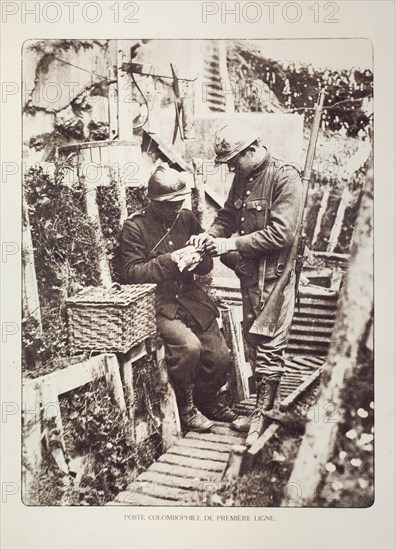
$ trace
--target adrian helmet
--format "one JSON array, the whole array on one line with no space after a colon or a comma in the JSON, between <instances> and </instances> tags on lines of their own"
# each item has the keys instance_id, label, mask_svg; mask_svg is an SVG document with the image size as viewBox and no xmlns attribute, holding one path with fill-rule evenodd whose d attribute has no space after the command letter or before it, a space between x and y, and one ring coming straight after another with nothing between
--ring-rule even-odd
<instances>
[{"instance_id":1,"label":"adrian helmet","mask_svg":"<svg viewBox=\"0 0 395 550\"><path fill-rule=\"evenodd\" d=\"M251 127L240 125L232 124L223 127L215 134L214 147L216 157L215 160L216 163L227 163L234 157L245 149L260 137L260 132L256 129Z\"/></svg>"},{"instance_id":2,"label":"adrian helmet","mask_svg":"<svg viewBox=\"0 0 395 550\"><path fill-rule=\"evenodd\" d=\"M154 201L168 201L173 202L182 200L190 191L186 181L185 172L183 173L165 166L159 166L151 176L148 182L148 198Z\"/></svg>"}]
</instances>

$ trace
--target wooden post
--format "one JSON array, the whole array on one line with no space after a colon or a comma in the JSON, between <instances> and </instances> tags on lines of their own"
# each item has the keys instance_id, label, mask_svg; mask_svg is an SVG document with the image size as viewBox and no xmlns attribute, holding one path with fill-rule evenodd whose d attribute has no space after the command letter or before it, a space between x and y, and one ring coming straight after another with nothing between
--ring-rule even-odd
<instances>
[{"instance_id":1,"label":"wooden post","mask_svg":"<svg viewBox=\"0 0 395 550\"><path fill-rule=\"evenodd\" d=\"M28 506L31 502L30 492L34 479L34 475L40 466L42 458L41 449L41 438L42 434L40 416L40 408L41 396L39 388L34 380L27 380L23 383L22 396L22 416L23 434L22 443L23 447L22 472L22 494L23 502Z\"/></svg>"},{"instance_id":2,"label":"wooden post","mask_svg":"<svg viewBox=\"0 0 395 550\"><path fill-rule=\"evenodd\" d=\"M319 211L317 216L316 223L312 240L312 247L316 243L321 227L322 219L327 209L330 192L330 186L328 182L325 186L322 197Z\"/></svg>"},{"instance_id":3,"label":"wooden post","mask_svg":"<svg viewBox=\"0 0 395 550\"><path fill-rule=\"evenodd\" d=\"M41 386L41 399L43 410L43 418L45 429L44 431L48 450L52 455L60 470L65 474L69 474L69 469L64 457L65 445L60 410L57 391L53 384L47 383L43 383Z\"/></svg>"},{"instance_id":4,"label":"wooden post","mask_svg":"<svg viewBox=\"0 0 395 550\"><path fill-rule=\"evenodd\" d=\"M197 213L198 219L202 227L204 228L207 226L206 219L206 214L207 208L203 174L203 163L202 159L198 158L193 158L192 160L194 183L196 191L197 201Z\"/></svg>"},{"instance_id":5,"label":"wooden post","mask_svg":"<svg viewBox=\"0 0 395 550\"><path fill-rule=\"evenodd\" d=\"M135 390L133 380L133 363L147 354L146 344L145 341L133 347L130 351L125 354L119 354L120 372L124 390L126 409L128 417L132 427L133 433L135 434L136 421L135 414Z\"/></svg>"},{"instance_id":6,"label":"wooden post","mask_svg":"<svg viewBox=\"0 0 395 550\"><path fill-rule=\"evenodd\" d=\"M123 64L130 61L130 46L131 44L129 40L117 40L117 74L118 96L118 126L119 130L118 135L119 140L131 140L133 136L133 119L134 115L133 111L132 90L132 80L129 74L121 69Z\"/></svg>"},{"instance_id":7,"label":"wooden post","mask_svg":"<svg viewBox=\"0 0 395 550\"><path fill-rule=\"evenodd\" d=\"M41 314L39 300L38 289L35 268L35 264L28 210L26 199L23 193L23 218L22 239L23 247L22 254L23 276L22 297L23 317L27 319L32 317L37 321L40 333L42 332Z\"/></svg>"},{"instance_id":8,"label":"wooden post","mask_svg":"<svg viewBox=\"0 0 395 550\"><path fill-rule=\"evenodd\" d=\"M159 370L162 383L167 385L168 390L166 394L162 399L160 403L160 407L162 419L162 424L161 433L164 449L166 450L175 444L179 438L181 433L181 428L177 404L174 391L169 382L165 361L165 350L163 344L156 349L156 356L157 366Z\"/></svg>"},{"instance_id":9,"label":"wooden post","mask_svg":"<svg viewBox=\"0 0 395 550\"><path fill-rule=\"evenodd\" d=\"M112 388L115 400L119 408L122 412L126 414L126 405L125 398L122 385L119 366L117 358L114 354L106 354L105 357L106 371L105 375L107 381Z\"/></svg>"},{"instance_id":10,"label":"wooden post","mask_svg":"<svg viewBox=\"0 0 395 550\"><path fill-rule=\"evenodd\" d=\"M109 132L109 140L114 140L119 137L118 118L118 77L117 73L118 57L118 53L117 40L109 40L108 45L108 66L107 75L109 79L108 92L108 110Z\"/></svg>"},{"instance_id":11,"label":"wooden post","mask_svg":"<svg viewBox=\"0 0 395 550\"><path fill-rule=\"evenodd\" d=\"M292 499L287 495L282 502L282 506L305 506L312 505L325 475L325 466L331 456L336 439L338 423L341 419L339 413L335 419L332 410L339 410L343 385L345 377L351 377L357 363L359 351L367 345L369 340L369 329L372 323L373 309L373 235L372 231L373 209L373 182L371 169L369 169L366 180L366 185L354 234L354 240L350 255L350 264L346 274L339 301L339 307L334 330L336 335L331 344L322 374L322 383L316 409L320 412L319 422L309 422L300 447L289 482L301 488L298 500ZM334 407L327 407L331 403Z\"/></svg>"},{"instance_id":12,"label":"wooden post","mask_svg":"<svg viewBox=\"0 0 395 550\"><path fill-rule=\"evenodd\" d=\"M227 465L221 480L231 481L237 479L240 475L244 455L247 449L244 445L234 445L231 449Z\"/></svg>"},{"instance_id":13,"label":"wooden post","mask_svg":"<svg viewBox=\"0 0 395 550\"><path fill-rule=\"evenodd\" d=\"M160 130L160 121L161 99L161 92L156 89L155 79L150 77L147 85L146 96L148 105L149 113L148 125L147 132L150 134L159 134Z\"/></svg>"},{"instance_id":14,"label":"wooden post","mask_svg":"<svg viewBox=\"0 0 395 550\"><path fill-rule=\"evenodd\" d=\"M234 359L233 363L234 367L230 373L232 387L234 395L233 396L234 400L239 402L250 396L248 379L252 369L248 368L247 365L244 354L244 346L241 332L238 334L234 313L231 309L223 310L222 317L224 330L231 347L231 352Z\"/></svg>"},{"instance_id":15,"label":"wooden post","mask_svg":"<svg viewBox=\"0 0 395 550\"><path fill-rule=\"evenodd\" d=\"M182 86L183 90L181 100L182 125L183 129L183 133L184 139L193 139L196 137L195 126L195 105L194 94L195 96L194 83L192 82L183 82Z\"/></svg>"},{"instance_id":16,"label":"wooden post","mask_svg":"<svg viewBox=\"0 0 395 550\"><path fill-rule=\"evenodd\" d=\"M101 284L105 286L110 286L112 281L108 258L106 252L106 248L102 231L98 206L96 196L96 187L88 181L86 184L82 178L82 181L85 188L85 195L87 215L94 227L95 244L93 243L97 250Z\"/></svg>"},{"instance_id":17,"label":"wooden post","mask_svg":"<svg viewBox=\"0 0 395 550\"><path fill-rule=\"evenodd\" d=\"M346 183L342 193L340 202L338 207L334 224L333 224L327 247L327 253L333 253L337 245L345 215L346 210L350 203L351 195L350 191Z\"/></svg>"}]
</instances>

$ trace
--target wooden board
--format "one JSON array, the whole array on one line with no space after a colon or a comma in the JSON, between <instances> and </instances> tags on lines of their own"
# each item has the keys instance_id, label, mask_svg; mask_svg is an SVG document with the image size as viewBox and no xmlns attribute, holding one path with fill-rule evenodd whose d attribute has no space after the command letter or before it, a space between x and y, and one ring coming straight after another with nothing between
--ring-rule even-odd
<instances>
[{"instance_id":1,"label":"wooden board","mask_svg":"<svg viewBox=\"0 0 395 550\"><path fill-rule=\"evenodd\" d=\"M212 471L201 469L191 468L187 466L178 464L179 465L162 462L156 462L146 471L150 472L154 472L167 475L174 475L178 477L182 477L188 479L196 479L206 481L215 481L220 479L221 473L216 471Z\"/></svg>"},{"instance_id":2,"label":"wooden board","mask_svg":"<svg viewBox=\"0 0 395 550\"><path fill-rule=\"evenodd\" d=\"M197 439L203 441L208 441L213 442L230 444L231 445L241 443L244 441L244 437L240 436L239 432L234 431L231 436L212 433L211 432L207 433L196 433L190 432L186 434L185 439L190 438Z\"/></svg>"},{"instance_id":3,"label":"wooden board","mask_svg":"<svg viewBox=\"0 0 395 550\"><path fill-rule=\"evenodd\" d=\"M207 441L197 439L189 438L184 438L177 441L177 446L193 449L200 449L212 451L218 451L222 453L226 452L230 452L233 446L230 444Z\"/></svg>"},{"instance_id":4,"label":"wooden board","mask_svg":"<svg viewBox=\"0 0 395 550\"><path fill-rule=\"evenodd\" d=\"M200 459L204 461L211 461L226 462L228 458L228 451L223 452L211 450L187 447L176 445L171 448L171 453L176 455L188 457L193 458Z\"/></svg>"},{"instance_id":5,"label":"wooden board","mask_svg":"<svg viewBox=\"0 0 395 550\"><path fill-rule=\"evenodd\" d=\"M174 506L178 502L175 500L169 500L155 497L147 495L134 495L128 491L123 491L117 495L116 499L110 503L106 504L136 506L142 505L149 506Z\"/></svg>"},{"instance_id":6,"label":"wooden board","mask_svg":"<svg viewBox=\"0 0 395 550\"><path fill-rule=\"evenodd\" d=\"M196 469L200 469L217 472L222 472L225 466L224 463L215 461L206 460L195 458L182 456L167 452L166 454L161 456L158 460L158 462L163 462L168 464L172 464L176 466L186 466L190 468Z\"/></svg>"},{"instance_id":7,"label":"wooden board","mask_svg":"<svg viewBox=\"0 0 395 550\"><path fill-rule=\"evenodd\" d=\"M191 494L191 490L188 490L177 487L149 482L138 479L130 484L127 488L127 491L130 491L132 500L136 499L138 502L141 495L145 495L157 498L176 501L187 499Z\"/></svg>"},{"instance_id":8,"label":"wooden board","mask_svg":"<svg viewBox=\"0 0 395 550\"><path fill-rule=\"evenodd\" d=\"M149 470L138 476L139 481L146 481L160 485L164 486L177 487L183 489L192 490L196 490L200 491L204 487L204 483L202 483L202 480L194 478L185 478L180 476L172 475L168 475Z\"/></svg>"}]
</instances>

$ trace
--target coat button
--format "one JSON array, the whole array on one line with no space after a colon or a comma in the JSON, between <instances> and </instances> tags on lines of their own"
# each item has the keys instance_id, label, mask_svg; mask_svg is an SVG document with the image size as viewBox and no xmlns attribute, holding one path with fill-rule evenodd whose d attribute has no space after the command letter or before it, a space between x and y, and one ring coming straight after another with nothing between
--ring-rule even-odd
<instances>
[{"instance_id":1,"label":"coat button","mask_svg":"<svg viewBox=\"0 0 395 550\"><path fill-rule=\"evenodd\" d=\"M171 241L169 241L169 245L172 246L173 244L173 242Z\"/></svg>"},{"instance_id":2,"label":"coat button","mask_svg":"<svg viewBox=\"0 0 395 550\"><path fill-rule=\"evenodd\" d=\"M247 196L250 195L251 191L248 190L247 192L246 190L246 194Z\"/></svg>"},{"instance_id":3,"label":"coat button","mask_svg":"<svg viewBox=\"0 0 395 550\"><path fill-rule=\"evenodd\" d=\"M250 182L254 181L253 180L253 178L251 177L247 180Z\"/></svg>"},{"instance_id":4,"label":"coat button","mask_svg":"<svg viewBox=\"0 0 395 550\"><path fill-rule=\"evenodd\" d=\"M243 203L242 207L246 207L246 203Z\"/></svg>"},{"instance_id":5,"label":"coat button","mask_svg":"<svg viewBox=\"0 0 395 550\"><path fill-rule=\"evenodd\" d=\"M244 230L241 230L240 233L242 235L244 235L245 231L244 233Z\"/></svg>"},{"instance_id":6,"label":"coat button","mask_svg":"<svg viewBox=\"0 0 395 550\"><path fill-rule=\"evenodd\" d=\"M176 293L175 298L178 299L179 295L177 294Z\"/></svg>"},{"instance_id":7,"label":"coat button","mask_svg":"<svg viewBox=\"0 0 395 550\"><path fill-rule=\"evenodd\" d=\"M241 219L241 222L244 222L245 220L245 219L243 216Z\"/></svg>"}]
</instances>

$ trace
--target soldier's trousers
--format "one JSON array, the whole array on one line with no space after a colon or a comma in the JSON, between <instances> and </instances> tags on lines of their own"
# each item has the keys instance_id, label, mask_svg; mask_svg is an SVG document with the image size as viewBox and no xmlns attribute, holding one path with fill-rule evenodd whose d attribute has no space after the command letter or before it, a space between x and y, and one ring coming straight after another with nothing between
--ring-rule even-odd
<instances>
[{"instance_id":1,"label":"soldier's trousers","mask_svg":"<svg viewBox=\"0 0 395 550\"><path fill-rule=\"evenodd\" d=\"M255 375L262 376L273 379L279 379L284 371L284 351L288 342L294 310L295 298L295 276L293 275L284 290L284 300L279 319L277 331L272 337L250 334L250 329L257 316L260 312L260 294L258 283L248 285L241 280L241 285L243 308L243 333L247 346L247 354ZM265 282L264 295L263 295L265 302L276 284L277 279L272 279Z\"/></svg>"},{"instance_id":2,"label":"soldier's trousers","mask_svg":"<svg viewBox=\"0 0 395 550\"><path fill-rule=\"evenodd\" d=\"M175 389L184 387L191 384L195 385L194 395L198 402L203 403L213 400L219 388L225 384L230 362L229 351L215 318L204 332L193 317L180 307L176 319L169 319L162 315L157 315L157 325L158 331L165 343L166 361L168 372L172 383Z\"/></svg>"}]
</instances>

